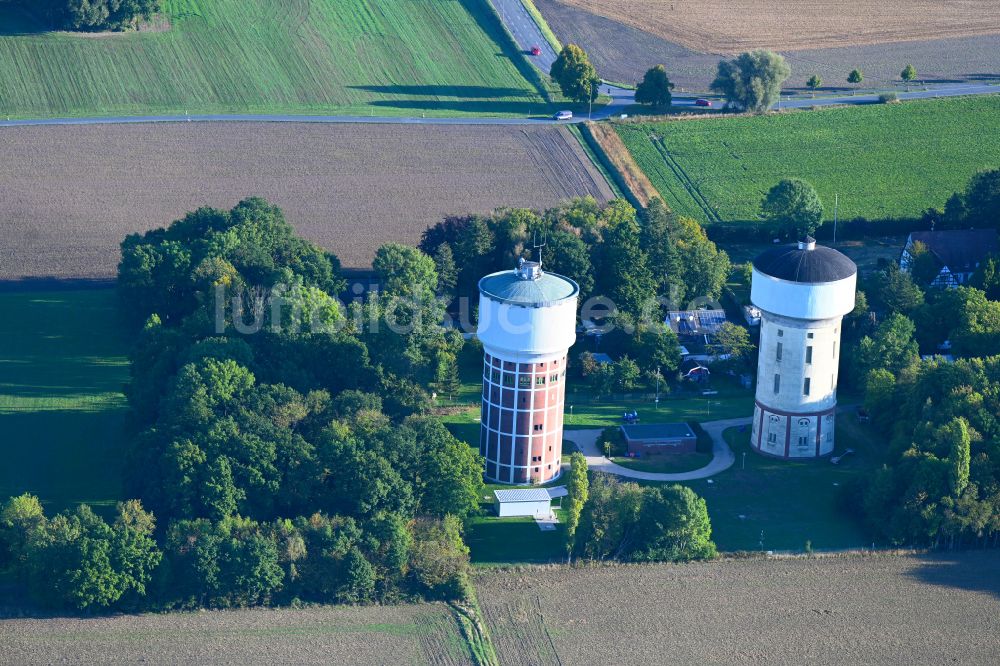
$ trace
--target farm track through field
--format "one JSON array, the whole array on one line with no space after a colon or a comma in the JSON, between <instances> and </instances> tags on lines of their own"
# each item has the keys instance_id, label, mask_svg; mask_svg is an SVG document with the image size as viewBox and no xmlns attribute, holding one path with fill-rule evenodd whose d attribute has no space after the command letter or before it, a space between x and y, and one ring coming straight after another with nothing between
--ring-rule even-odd
<instances>
[{"instance_id":1,"label":"farm track through field","mask_svg":"<svg viewBox=\"0 0 1000 666\"><path fill-rule=\"evenodd\" d=\"M695 202L701 209L709 221L715 223L721 222L721 218L711 205L698 186L689 176L667 147L663 138L651 135L650 139L652 143Z\"/></svg>"}]
</instances>

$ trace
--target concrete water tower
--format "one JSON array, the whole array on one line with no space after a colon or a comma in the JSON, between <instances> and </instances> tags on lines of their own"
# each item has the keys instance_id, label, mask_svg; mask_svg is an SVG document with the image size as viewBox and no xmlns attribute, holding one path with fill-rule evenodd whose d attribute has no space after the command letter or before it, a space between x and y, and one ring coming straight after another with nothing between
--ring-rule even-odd
<instances>
[{"instance_id":1,"label":"concrete water tower","mask_svg":"<svg viewBox=\"0 0 1000 666\"><path fill-rule=\"evenodd\" d=\"M751 447L763 454L792 459L814 458L830 454L834 449L834 432L842 318L855 308L857 268L853 261L836 250L816 245L815 239L807 238L797 244L777 247L764 252L753 261L751 300L761 312L760 347L755 408L751 439Z\"/></svg>"},{"instance_id":2,"label":"concrete water tower","mask_svg":"<svg viewBox=\"0 0 1000 666\"><path fill-rule=\"evenodd\" d=\"M521 259L516 269L487 275L480 280L479 321L477 334L484 347L484 363L480 450L486 461L486 479L501 483L544 483L560 475L567 353L576 340L576 315L579 287L572 279L543 271L541 264Z\"/></svg>"}]
</instances>

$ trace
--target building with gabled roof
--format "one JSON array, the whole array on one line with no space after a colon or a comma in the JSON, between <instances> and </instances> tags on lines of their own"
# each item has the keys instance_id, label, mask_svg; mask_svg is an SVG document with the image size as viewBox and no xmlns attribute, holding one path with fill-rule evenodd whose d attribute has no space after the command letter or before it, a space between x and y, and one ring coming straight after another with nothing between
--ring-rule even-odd
<instances>
[{"instance_id":1,"label":"building with gabled roof","mask_svg":"<svg viewBox=\"0 0 1000 666\"><path fill-rule=\"evenodd\" d=\"M911 272L915 258L913 252L915 243L922 243L935 258L940 266L940 271L932 281L930 286L953 288L967 283L981 263L991 254L1000 252L1000 243L996 229L969 229L963 230L920 231L910 233L900 256L900 269L907 273Z\"/></svg>"}]
</instances>

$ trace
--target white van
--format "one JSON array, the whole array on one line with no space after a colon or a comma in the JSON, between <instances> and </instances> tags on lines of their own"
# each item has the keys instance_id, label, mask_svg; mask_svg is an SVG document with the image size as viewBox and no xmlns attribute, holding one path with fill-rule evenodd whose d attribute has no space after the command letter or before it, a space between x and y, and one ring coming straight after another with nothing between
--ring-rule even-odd
<instances>
[{"instance_id":1,"label":"white van","mask_svg":"<svg viewBox=\"0 0 1000 666\"><path fill-rule=\"evenodd\" d=\"M554 120L569 120L573 118L573 113L568 110L563 110L558 112L554 116Z\"/></svg>"}]
</instances>

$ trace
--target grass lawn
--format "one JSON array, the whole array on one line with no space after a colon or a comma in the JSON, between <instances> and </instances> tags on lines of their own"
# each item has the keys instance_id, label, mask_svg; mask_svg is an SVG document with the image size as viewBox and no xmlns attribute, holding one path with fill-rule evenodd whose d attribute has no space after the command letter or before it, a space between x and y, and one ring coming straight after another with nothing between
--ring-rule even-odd
<instances>
[{"instance_id":1,"label":"grass lawn","mask_svg":"<svg viewBox=\"0 0 1000 666\"><path fill-rule=\"evenodd\" d=\"M706 500L712 523L714 540L721 551L759 550L763 531L763 549L803 551L807 540L818 550L871 546L871 541L857 523L838 509L837 496L840 488L880 464L882 444L868 427L858 423L853 415L840 415L837 420L836 456L853 447L856 453L834 466L829 459L803 462L790 462L761 456L749 450L749 430L731 429L724 433L736 456L736 463L731 469L708 480L686 483ZM746 468L742 468L744 452Z\"/></svg>"},{"instance_id":2,"label":"grass lawn","mask_svg":"<svg viewBox=\"0 0 1000 666\"><path fill-rule=\"evenodd\" d=\"M689 421L699 422L748 416L753 413L753 392L741 387L732 379L725 377L713 379L711 388L718 391L717 395L703 396L695 392L680 392L662 395L658 408L652 396L641 395L610 397L597 401L583 393L572 393L567 397L564 424L566 430L603 428L620 425L623 412L636 410L642 423L684 422ZM464 405L453 404L442 411L441 418L455 436L478 449L480 433L480 416L479 399L482 391L479 382L479 366L461 368L462 386L460 393L467 401Z\"/></svg>"},{"instance_id":3,"label":"grass lawn","mask_svg":"<svg viewBox=\"0 0 1000 666\"><path fill-rule=\"evenodd\" d=\"M22 117L228 112L375 115L520 115L547 112L535 72L517 52L485 0L163 0L168 30L96 35L44 31L22 13L0 4L0 115Z\"/></svg>"},{"instance_id":4,"label":"grass lawn","mask_svg":"<svg viewBox=\"0 0 1000 666\"><path fill-rule=\"evenodd\" d=\"M612 458L613 462L623 467L639 471L658 473L678 473L690 471L703 467L712 461L712 453L693 453L666 454L637 458L632 458L625 456L617 456Z\"/></svg>"},{"instance_id":5,"label":"grass lawn","mask_svg":"<svg viewBox=\"0 0 1000 666\"><path fill-rule=\"evenodd\" d=\"M37 494L51 509L57 510L83 502L98 506L111 504L120 499L123 437L126 402L121 388L128 379L127 342L118 321L116 292L111 289L56 292L24 292L0 293L0 310L7 314L0 321L0 450L4 458L0 470L0 500L27 491Z\"/></svg>"},{"instance_id":6,"label":"grass lawn","mask_svg":"<svg viewBox=\"0 0 1000 666\"><path fill-rule=\"evenodd\" d=\"M544 563L565 560L564 511L557 509L556 513L561 521L554 531L541 532L533 518L527 517L500 518L489 514L470 518L466 522L465 541L469 545L472 564L495 565L526 563Z\"/></svg>"},{"instance_id":7,"label":"grass lawn","mask_svg":"<svg viewBox=\"0 0 1000 666\"><path fill-rule=\"evenodd\" d=\"M826 217L832 219L834 195L839 194L840 220L862 217L873 219L915 217L928 207L942 208L951 193L964 189L973 173L1000 165L1000 142L983 139L994 135L1000 123L1000 96L982 96L795 112L763 116L680 121L649 124L616 124L617 130L641 167L673 210L706 223L738 223L759 219L759 203L769 188L785 177L800 177L814 184L826 207Z\"/></svg>"}]
</instances>

